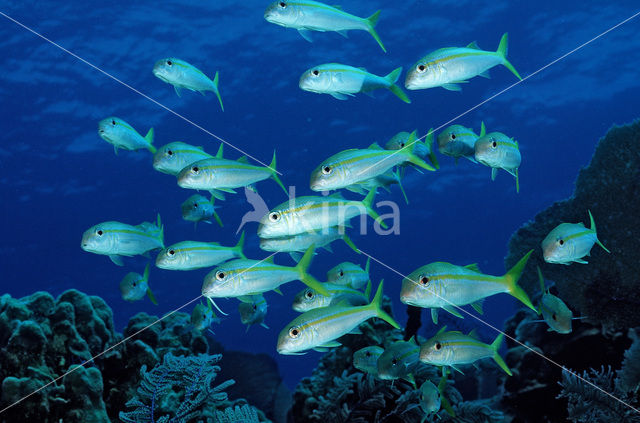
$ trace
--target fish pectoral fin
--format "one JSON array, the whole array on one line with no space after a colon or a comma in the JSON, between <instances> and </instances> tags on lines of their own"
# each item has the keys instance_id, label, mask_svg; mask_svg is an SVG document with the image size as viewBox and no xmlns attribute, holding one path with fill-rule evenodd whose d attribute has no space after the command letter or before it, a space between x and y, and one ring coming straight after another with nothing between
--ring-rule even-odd
<instances>
[{"instance_id":1,"label":"fish pectoral fin","mask_svg":"<svg viewBox=\"0 0 640 423\"><path fill-rule=\"evenodd\" d=\"M494 181L495 181L498 171L498 169L496 168L492 168L491 173L491 180Z\"/></svg>"},{"instance_id":2,"label":"fish pectoral fin","mask_svg":"<svg viewBox=\"0 0 640 423\"><path fill-rule=\"evenodd\" d=\"M348 97L345 95L341 93L330 93L330 95L339 100L348 100Z\"/></svg>"},{"instance_id":3,"label":"fish pectoral fin","mask_svg":"<svg viewBox=\"0 0 640 423\"><path fill-rule=\"evenodd\" d=\"M182 89L179 86L175 85L174 84L174 89L178 97L181 97L181 93Z\"/></svg>"},{"instance_id":4,"label":"fish pectoral fin","mask_svg":"<svg viewBox=\"0 0 640 423\"><path fill-rule=\"evenodd\" d=\"M464 318L457 310L454 306L447 305L442 307L444 310L455 316L459 318Z\"/></svg>"},{"instance_id":5,"label":"fish pectoral fin","mask_svg":"<svg viewBox=\"0 0 640 423\"><path fill-rule=\"evenodd\" d=\"M589 263L585 260L581 259L574 259L573 261L577 263L583 264L587 264Z\"/></svg>"},{"instance_id":6,"label":"fish pectoral fin","mask_svg":"<svg viewBox=\"0 0 640 423\"><path fill-rule=\"evenodd\" d=\"M491 77L488 69L487 71L485 71L479 74L479 76L483 77L487 79L491 79Z\"/></svg>"},{"instance_id":7,"label":"fish pectoral fin","mask_svg":"<svg viewBox=\"0 0 640 423\"><path fill-rule=\"evenodd\" d=\"M458 84L450 83L446 83L448 84L443 84L442 87L443 88L447 90L454 91L462 91L462 89Z\"/></svg>"},{"instance_id":8,"label":"fish pectoral fin","mask_svg":"<svg viewBox=\"0 0 640 423\"><path fill-rule=\"evenodd\" d=\"M271 329L264 323L260 323L260 327L261 326L266 329Z\"/></svg>"},{"instance_id":9,"label":"fish pectoral fin","mask_svg":"<svg viewBox=\"0 0 640 423\"><path fill-rule=\"evenodd\" d=\"M321 352L327 352L328 350L328 348L318 347L312 348L314 351Z\"/></svg>"},{"instance_id":10,"label":"fish pectoral fin","mask_svg":"<svg viewBox=\"0 0 640 423\"><path fill-rule=\"evenodd\" d=\"M465 374L457 367L453 365L448 365L456 371L463 375Z\"/></svg>"},{"instance_id":11,"label":"fish pectoral fin","mask_svg":"<svg viewBox=\"0 0 640 423\"><path fill-rule=\"evenodd\" d=\"M339 34L345 38L349 39L348 32L345 30L341 30L339 31L335 31Z\"/></svg>"},{"instance_id":12,"label":"fish pectoral fin","mask_svg":"<svg viewBox=\"0 0 640 423\"><path fill-rule=\"evenodd\" d=\"M312 43L313 41L313 39L311 35L311 31L310 31L306 29L298 29L299 34L307 41Z\"/></svg>"},{"instance_id":13,"label":"fish pectoral fin","mask_svg":"<svg viewBox=\"0 0 640 423\"><path fill-rule=\"evenodd\" d=\"M431 315L433 323L437 325L438 323L438 309L436 308L432 308L431 311Z\"/></svg>"},{"instance_id":14,"label":"fish pectoral fin","mask_svg":"<svg viewBox=\"0 0 640 423\"><path fill-rule=\"evenodd\" d=\"M227 188L216 188L216 190L228 193L232 193L234 194L237 192L233 189Z\"/></svg>"},{"instance_id":15,"label":"fish pectoral fin","mask_svg":"<svg viewBox=\"0 0 640 423\"><path fill-rule=\"evenodd\" d=\"M109 255L109 257L113 263L119 266L124 266L124 264L121 256L117 255Z\"/></svg>"},{"instance_id":16,"label":"fish pectoral fin","mask_svg":"<svg viewBox=\"0 0 640 423\"><path fill-rule=\"evenodd\" d=\"M118 155L118 149L116 145L114 145L114 151L115 155Z\"/></svg>"},{"instance_id":17,"label":"fish pectoral fin","mask_svg":"<svg viewBox=\"0 0 640 423\"><path fill-rule=\"evenodd\" d=\"M332 341L319 345L319 347L324 348L329 348L338 347L342 345L340 342L336 341Z\"/></svg>"}]
</instances>

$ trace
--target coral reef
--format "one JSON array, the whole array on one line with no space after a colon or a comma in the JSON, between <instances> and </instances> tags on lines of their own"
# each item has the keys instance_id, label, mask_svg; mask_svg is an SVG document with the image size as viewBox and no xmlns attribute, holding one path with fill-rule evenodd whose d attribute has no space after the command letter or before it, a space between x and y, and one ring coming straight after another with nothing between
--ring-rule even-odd
<instances>
[{"instance_id":1,"label":"coral reef","mask_svg":"<svg viewBox=\"0 0 640 423\"><path fill-rule=\"evenodd\" d=\"M640 271L637 248L637 232L631 229L640 227L640 128L640 120L629 125L612 128L598 144L590 164L581 170L575 184L575 192L571 198L557 202L542 212L515 232L509 243L509 253L505 261L506 268L510 268L528 250L535 249L520 283L530 296L539 291L535 268L539 265L545 277L555 282L560 296L570 308L594 321L619 329L626 329L640 325L640 314L636 312L640 304L640 292L637 288L637 276ZM598 237L612 253L608 254L596 246L593 250L587 265L577 264L567 266L544 263L540 249L540 242L558 224L564 222L589 224L587 210L591 210L597 226Z\"/></svg>"},{"instance_id":2,"label":"coral reef","mask_svg":"<svg viewBox=\"0 0 640 423\"><path fill-rule=\"evenodd\" d=\"M56 298L45 292L38 292L18 300L6 294L0 297L0 407L5 408L21 400L20 404L9 408L0 415L0 422L21 421L55 422L116 422L120 411L126 410L125 404L137 395L136 386L145 379L148 386L153 370L141 373L141 369L163 368L184 360L192 363L200 357L208 357L212 351L223 352L223 347L189 326L190 315L175 312L158 322L156 317L141 313L131 318L125 330L124 336L136 336L122 344L123 336L114 331L111 309L101 298L84 294L76 290L68 290ZM217 398L216 407L209 405L202 407L201 421L211 423L219 421L227 408L234 410L224 416L241 415L245 409L256 422L269 421L265 413L248 405L246 401L237 394L250 391L253 386L237 388L235 394ZM288 407L289 392L283 389L276 365L265 356L258 361L271 369L263 380L255 374L250 383L267 386L262 392L262 403L269 408L269 415L284 414L283 407ZM176 412L197 410L197 393L208 392L212 396L216 395L212 388L210 393L202 386L220 367L201 365L206 377L200 381L198 390L189 391L188 396L192 401L181 401L177 390L170 390ZM224 351L234 366L227 371L232 376L235 369L251 368L250 364L257 356ZM242 372L238 373L243 382L250 379ZM267 389L275 390L267 395Z\"/></svg>"}]
</instances>

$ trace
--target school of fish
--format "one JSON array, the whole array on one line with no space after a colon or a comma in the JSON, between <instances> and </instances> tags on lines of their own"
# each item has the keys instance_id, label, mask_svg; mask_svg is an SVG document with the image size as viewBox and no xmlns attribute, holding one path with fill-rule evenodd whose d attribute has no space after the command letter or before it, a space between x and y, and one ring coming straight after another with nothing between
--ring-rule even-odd
<instances>
[{"instance_id":1,"label":"school of fish","mask_svg":"<svg viewBox=\"0 0 640 423\"><path fill-rule=\"evenodd\" d=\"M388 191L397 184L408 205L409 199L401 182L407 172L418 171L427 179L441 167L435 151L456 161L461 158L489 167L494 181L500 168L515 177L516 192L520 191L519 169L522 159L518 141L500 131L487 132L483 121L478 130L456 123L435 134L431 128L421 137L417 130L396 132L383 146L373 142L368 148L354 148L335 152L310 171L309 189L322 195L294 196L260 216L258 229L259 247L270 254L265 258L248 259L244 254L245 232L234 242L180 240L166 246L162 219L136 224L111 221L94 224L82 234L81 249L106 256L122 267L127 257L142 255L150 259L142 275L131 271L119 282L123 300L136 302L146 297L157 304L149 283L151 262L159 269L175 271L209 270L200 288L207 304L198 303L192 311L190 327L199 331L210 331L213 323L224 324L214 311L226 315L215 301L221 298L236 298L241 322L249 328L254 325L270 330L266 323L270 291L281 294L281 285L298 281L306 286L292 299L292 308L301 314L273 336L276 352L287 355L303 354L310 350L323 351L340 346L342 337L360 333L359 324L373 318L381 319L397 330L402 328L382 306L384 282L372 286L369 259L365 266L345 261L328 270L323 283L308 271L319 247L332 252L331 243L340 239L358 254L359 250L346 233L354 218L371 218L382 228L389 227L373 206L378 189ZM420 263L403 278L398 296L403 304L429 309L436 326L440 309L462 319L465 314L482 313L485 298L506 293L540 316L552 332L570 333L573 313L560 298L551 292L538 268L541 292L537 307L518 283L532 254L541 254L545 262L552 264L584 263L595 243L609 253L598 237L592 212L587 210L590 224L560 222L540 244L540 250L531 250L501 277L482 273L477 265L442 262ZM221 208L220 202L244 187L255 193L258 182L271 179L289 195L276 168L276 151L269 165L251 164L246 157L225 158L222 143L215 155L198 146L179 141L155 148L153 127L143 137L132 125L117 117L107 117L98 123L98 135L112 145L116 154L121 150L146 150L153 154L152 167L159 172L176 177L177 186L195 191L179 206L184 221L224 224L215 210ZM498 351L504 339L501 332L489 344L482 341L474 331L467 334L442 327L428 340L420 337L368 346L353 353L353 367L380 380L405 379L421 392L418 407L425 416L443 409L453 415L453 410L443 394L449 369L462 372L461 367L489 357L508 375L512 373ZM463 47L442 47L418 59L407 71L403 87L411 91L439 87L456 92L477 75L489 79L489 70L501 64L520 80L521 76L507 58L508 35L504 33L495 51L480 49L474 41ZM294 28L310 43L314 33L336 32L347 38L347 31L366 31L385 53L387 49L375 29L381 11L363 19L334 6L311 0L288 0L270 3L263 14L266 21L287 28ZM378 90L388 90L406 104L412 102L398 84L404 67L368 72L363 66L330 62L309 67L298 80L300 89L345 100L360 93L369 95ZM160 58L152 67L153 76L173 86L179 97L186 91L213 92L224 112L220 86L220 72L203 71L180 58ZM442 368L442 377L437 386L428 380L418 388L412 374L422 365ZM296 265L275 264L273 255L280 252L290 253ZM339 189L363 196L359 199L345 198Z\"/></svg>"}]
</instances>

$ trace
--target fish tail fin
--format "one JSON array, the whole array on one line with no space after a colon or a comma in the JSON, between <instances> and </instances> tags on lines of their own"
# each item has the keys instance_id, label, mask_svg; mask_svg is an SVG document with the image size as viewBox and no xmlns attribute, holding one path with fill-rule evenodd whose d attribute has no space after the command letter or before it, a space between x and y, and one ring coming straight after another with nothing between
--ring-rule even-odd
<instances>
[{"instance_id":1,"label":"fish tail fin","mask_svg":"<svg viewBox=\"0 0 640 423\"><path fill-rule=\"evenodd\" d=\"M444 392L447 384L447 372L446 368L443 368L443 374L437 387L440 394L441 401L442 407L450 416L455 417L455 413L448 399L444 396Z\"/></svg>"},{"instance_id":2,"label":"fish tail fin","mask_svg":"<svg viewBox=\"0 0 640 423\"><path fill-rule=\"evenodd\" d=\"M216 211L215 210L216 207L214 207L213 210L213 216L217 223L218 223L220 227L224 227L224 226L220 217ZM215 202L216 198L212 193L209 203L213 206ZM196 224L198 223L196 222L195 222Z\"/></svg>"},{"instance_id":3,"label":"fish tail fin","mask_svg":"<svg viewBox=\"0 0 640 423\"><path fill-rule=\"evenodd\" d=\"M215 87L215 93L219 101L222 110L224 113L224 108L223 104L219 90L219 73L217 70L214 78L213 83Z\"/></svg>"},{"instance_id":4,"label":"fish tail fin","mask_svg":"<svg viewBox=\"0 0 640 423\"><path fill-rule=\"evenodd\" d=\"M507 59L508 45L508 33L504 33L501 39L496 53L501 56L503 61L503 65L509 69L514 75L518 77L518 79L523 80L519 74L513 66Z\"/></svg>"},{"instance_id":5,"label":"fish tail fin","mask_svg":"<svg viewBox=\"0 0 640 423\"><path fill-rule=\"evenodd\" d=\"M597 237L597 232L595 222L590 210L588 210L588 212L590 219L590 228L596 236L596 243L608 253L610 253L610 252L601 242Z\"/></svg>"},{"instance_id":6,"label":"fish tail fin","mask_svg":"<svg viewBox=\"0 0 640 423\"><path fill-rule=\"evenodd\" d=\"M503 276L504 282L506 284L509 294L516 298L537 313L538 311L533 305L527 294L517 283L520 278L533 251L531 250L521 259Z\"/></svg>"},{"instance_id":7,"label":"fish tail fin","mask_svg":"<svg viewBox=\"0 0 640 423\"><path fill-rule=\"evenodd\" d=\"M274 149L273 157L271 162L269 166L268 166L272 173L272 177L276 182L283 190L288 197L288 193L285 187L278 176L278 174L276 168L276 153Z\"/></svg>"},{"instance_id":8,"label":"fish tail fin","mask_svg":"<svg viewBox=\"0 0 640 423\"><path fill-rule=\"evenodd\" d=\"M245 239L245 231L243 231L239 240L235 247L236 252L237 252L242 259L246 259L245 254L244 256L243 250Z\"/></svg>"},{"instance_id":9,"label":"fish tail fin","mask_svg":"<svg viewBox=\"0 0 640 423\"><path fill-rule=\"evenodd\" d=\"M426 170L433 171L437 170L432 166L428 164L412 152L408 151L407 153L406 151L407 157L407 161L417 166Z\"/></svg>"},{"instance_id":10,"label":"fish tail fin","mask_svg":"<svg viewBox=\"0 0 640 423\"><path fill-rule=\"evenodd\" d=\"M357 247L346 233L344 233L342 238L347 245L353 250L357 253L360 254L360 252L358 248Z\"/></svg>"},{"instance_id":11,"label":"fish tail fin","mask_svg":"<svg viewBox=\"0 0 640 423\"><path fill-rule=\"evenodd\" d=\"M400 329L399 324L388 314L382 309L383 289L383 284L384 280L381 280L374 297L372 301L368 307L375 311L375 316L385 321L395 328Z\"/></svg>"},{"instance_id":12,"label":"fish tail fin","mask_svg":"<svg viewBox=\"0 0 640 423\"><path fill-rule=\"evenodd\" d=\"M153 146L154 132L154 130L152 126L147 133L144 138L147 143L148 143L148 147L147 147L152 154L155 154L157 150L155 146Z\"/></svg>"},{"instance_id":13,"label":"fish tail fin","mask_svg":"<svg viewBox=\"0 0 640 423\"><path fill-rule=\"evenodd\" d=\"M380 9L373 14L367 18L366 17L366 22L368 27L368 31L378 43L382 50L386 53L387 51L382 42L379 36L375 30L375 27L378 21L380 13Z\"/></svg>"},{"instance_id":14,"label":"fish tail fin","mask_svg":"<svg viewBox=\"0 0 640 423\"><path fill-rule=\"evenodd\" d=\"M315 248L315 244L312 244L306 251L303 256L295 267L298 272L300 281L321 294L326 296L330 296L330 294L324 286L306 271L310 265L314 254Z\"/></svg>"},{"instance_id":15,"label":"fish tail fin","mask_svg":"<svg viewBox=\"0 0 640 423\"><path fill-rule=\"evenodd\" d=\"M150 263L148 263L145 268L144 271L143 276L143 280L148 282L149 278L150 267Z\"/></svg>"},{"instance_id":16,"label":"fish tail fin","mask_svg":"<svg viewBox=\"0 0 640 423\"><path fill-rule=\"evenodd\" d=\"M366 210L368 215L378 222L383 229L388 229L388 225L383 221L379 215L373 208L373 203L376 192L376 189L372 189L363 200L362 203Z\"/></svg>"},{"instance_id":17,"label":"fish tail fin","mask_svg":"<svg viewBox=\"0 0 640 423\"><path fill-rule=\"evenodd\" d=\"M164 229L161 221L161 217L159 213L157 215L156 225L158 228L157 238L162 246L163 249L164 247Z\"/></svg>"},{"instance_id":18,"label":"fish tail fin","mask_svg":"<svg viewBox=\"0 0 640 423\"><path fill-rule=\"evenodd\" d=\"M499 355L498 350L503 342L504 334L500 333L492 343L490 346L494 353L493 356L494 361L510 376L512 376L512 373L506 364L501 356Z\"/></svg>"},{"instance_id":19,"label":"fish tail fin","mask_svg":"<svg viewBox=\"0 0 640 423\"><path fill-rule=\"evenodd\" d=\"M399 78L403 68L402 67L398 67L385 76L384 79L388 82L389 86L389 90L406 103L410 104L411 100L408 97L396 83Z\"/></svg>"},{"instance_id":20,"label":"fish tail fin","mask_svg":"<svg viewBox=\"0 0 640 423\"><path fill-rule=\"evenodd\" d=\"M430 128L425 137L424 143L427 148L429 152L429 159L434 167L439 170L439 163L435 154L435 151L433 147L434 139L434 132L433 128Z\"/></svg>"},{"instance_id":21,"label":"fish tail fin","mask_svg":"<svg viewBox=\"0 0 640 423\"><path fill-rule=\"evenodd\" d=\"M150 288L151 287L148 287L146 293L150 300L154 305L158 305L158 303L155 297Z\"/></svg>"},{"instance_id":22,"label":"fish tail fin","mask_svg":"<svg viewBox=\"0 0 640 423\"><path fill-rule=\"evenodd\" d=\"M366 272L368 276L370 272L370 264L371 258L369 257L368 256L367 261L365 267L365 272Z\"/></svg>"},{"instance_id":23,"label":"fish tail fin","mask_svg":"<svg viewBox=\"0 0 640 423\"><path fill-rule=\"evenodd\" d=\"M402 193L405 200L406 204L409 204L409 201L406 193L403 186L400 174L400 170L398 169L396 169L393 173L398 183L398 185Z\"/></svg>"}]
</instances>

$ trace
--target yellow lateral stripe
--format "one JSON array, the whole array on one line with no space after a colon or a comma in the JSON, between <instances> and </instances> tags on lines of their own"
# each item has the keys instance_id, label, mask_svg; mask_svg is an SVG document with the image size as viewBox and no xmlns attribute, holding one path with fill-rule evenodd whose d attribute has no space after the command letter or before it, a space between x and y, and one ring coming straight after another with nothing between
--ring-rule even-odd
<instances>
[{"instance_id":1,"label":"yellow lateral stripe","mask_svg":"<svg viewBox=\"0 0 640 423\"><path fill-rule=\"evenodd\" d=\"M330 321L344 317L364 311L363 308L367 306L364 306L349 308L343 311L318 318L315 319L303 324L299 328L301 331L309 327L321 325Z\"/></svg>"},{"instance_id":2,"label":"yellow lateral stripe","mask_svg":"<svg viewBox=\"0 0 640 423\"><path fill-rule=\"evenodd\" d=\"M469 52L454 54L450 56L442 57L444 58L435 59L426 63L427 66L459 58L475 56L481 56L493 53L481 50L480 51L474 52Z\"/></svg>"},{"instance_id":3,"label":"yellow lateral stripe","mask_svg":"<svg viewBox=\"0 0 640 423\"><path fill-rule=\"evenodd\" d=\"M590 229L586 229L585 227L585 230L567 236L562 238L566 240L573 239L583 236L588 235L593 233L594 232Z\"/></svg>"},{"instance_id":4,"label":"yellow lateral stripe","mask_svg":"<svg viewBox=\"0 0 640 423\"><path fill-rule=\"evenodd\" d=\"M105 233L121 233L130 234L148 237L154 239L158 237L143 231L130 230L126 229L107 229L105 230L101 230Z\"/></svg>"}]
</instances>

